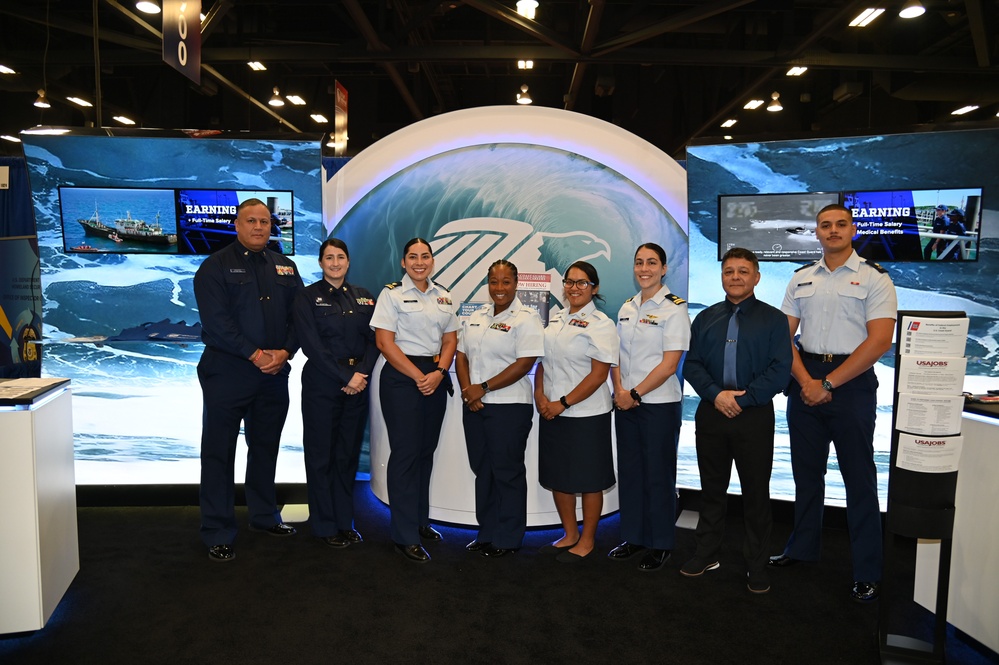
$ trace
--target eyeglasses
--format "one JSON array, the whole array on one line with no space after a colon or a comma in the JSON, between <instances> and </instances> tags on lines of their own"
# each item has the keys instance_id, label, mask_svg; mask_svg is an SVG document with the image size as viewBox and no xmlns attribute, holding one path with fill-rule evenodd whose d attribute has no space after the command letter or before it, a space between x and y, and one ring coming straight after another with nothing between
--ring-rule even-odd
<instances>
[{"instance_id":1,"label":"eyeglasses","mask_svg":"<svg viewBox=\"0 0 999 665\"><path fill-rule=\"evenodd\" d=\"M582 289L586 288L588 286L593 286L592 282L586 279L580 280L563 279L563 284L566 288L570 288L575 287Z\"/></svg>"}]
</instances>

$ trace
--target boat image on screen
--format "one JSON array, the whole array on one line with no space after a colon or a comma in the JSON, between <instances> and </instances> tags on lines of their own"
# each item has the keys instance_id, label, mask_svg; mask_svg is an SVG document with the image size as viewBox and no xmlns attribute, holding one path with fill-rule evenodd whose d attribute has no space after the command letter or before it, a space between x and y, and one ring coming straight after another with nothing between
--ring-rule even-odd
<instances>
[{"instance_id":1,"label":"boat image on screen","mask_svg":"<svg viewBox=\"0 0 999 665\"><path fill-rule=\"evenodd\" d=\"M101 221L96 206L93 214L89 219L77 219L78 223L83 227L86 236L90 236L107 238L117 242L136 242L163 246L176 245L177 241L177 235L164 233L163 229L159 222L159 214L157 213L156 220L152 225L143 220L133 219L127 210L125 218L115 219L110 226Z\"/></svg>"}]
</instances>

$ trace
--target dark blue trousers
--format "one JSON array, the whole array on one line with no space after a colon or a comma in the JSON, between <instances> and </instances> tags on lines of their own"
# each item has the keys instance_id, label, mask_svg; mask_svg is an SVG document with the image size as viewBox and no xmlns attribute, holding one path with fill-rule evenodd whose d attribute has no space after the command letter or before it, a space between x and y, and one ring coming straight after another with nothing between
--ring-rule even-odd
<instances>
[{"instance_id":1,"label":"dark blue trousers","mask_svg":"<svg viewBox=\"0 0 999 665\"><path fill-rule=\"evenodd\" d=\"M313 534L318 537L334 536L339 530L353 529L353 491L369 408L369 392L366 390L356 395L348 395L343 392L340 382L332 379L310 361L303 369L302 390L303 441L309 510L309 522Z\"/></svg>"},{"instance_id":2,"label":"dark blue trousers","mask_svg":"<svg viewBox=\"0 0 999 665\"><path fill-rule=\"evenodd\" d=\"M733 462L737 469L743 498L744 522L743 556L750 571L761 571L766 565L768 554L767 546L772 530L772 519L769 490L774 454L774 412L772 403L744 409L736 418L728 418L718 411L711 402L702 399L695 414L697 460L701 485L701 507L696 532L696 557L715 560L723 539L727 513L728 493Z\"/></svg>"},{"instance_id":3,"label":"dark blue trousers","mask_svg":"<svg viewBox=\"0 0 999 665\"><path fill-rule=\"evenodd\" d=\"M463 427L470 466L476 477L475 484L476 517L479 527L476 539L481 542L491 542L496 548L515 549L521 546L526 527L527 490L525 456L527 441L532 425L534 407L530 404L485 404L483 409L473 412L465 408L463 412Z\"/></svg>"},{"instance_id":4,"label":"dark blue trousers","mask_svg":"<svg viewBox=\"0 0 999 665\"><path fill-rule=\"evenodd\" d=\"M675 543L677 447L682 418L682 402L643 404L631 410L614 412L617 447L618 485L621 537L626 542L655 549L673 550Z\"/></svg>"},{"instance_id":5,"label":"dark blue trousers","mask_svg":"<svg viewBox=\"0 0 999 665\"><path fill-rule=\"evenodd\" d=\"M391 535L394 542L403 545L420 544L418 528L429 524L429 493L434 454L438 444L447 404L449 378L445 378L433 395L425 396L418 390L414 381L386 363L380 375L379 394L391 450L386 475L391 517ZM426 362L416 365L425 373L432 371L437 363Z\"/></svg>"},{"instance_id":6,"label":"dark blue trousers","mask_svg":"<svg viewBox=\"0 0 999 665\"><path fill-rule=\"evenodd\" d=\"M268 528L280 522L281 518L276 505L275 471L281 433L289 407L288 368L277 375L264 375L248 360L206 348L198 365L198 374L203 394L203 427L201 445L201 483L200 487L201 537L205 545L232 544L238 531L234 511L234 462L241 422L243 423L247 452L245 493L250 525L261 528Z\"/></svg>"},{"instance_id":7,"label":"dark blue trousers","mask_svg":"<svg viewBox=\"0 0 999 665\"><path fill-rule=\"evenodd\" d=\"M810 408L801 401L799 384L792 381L787 406L792 468L795 485L795 515L794 528L785 548L785 553L795 559L814 561L820 558L825 481L830 441L834 444L845 487L854 581L877 581L881 580L883 539L877 488L877 478L873 455L873 441L875 422L877 380L873 368L834 390L832 402ZM834 364L804 359L805 366L813 377L822 377L832 371Z\"/></svg>"}]
</instances>

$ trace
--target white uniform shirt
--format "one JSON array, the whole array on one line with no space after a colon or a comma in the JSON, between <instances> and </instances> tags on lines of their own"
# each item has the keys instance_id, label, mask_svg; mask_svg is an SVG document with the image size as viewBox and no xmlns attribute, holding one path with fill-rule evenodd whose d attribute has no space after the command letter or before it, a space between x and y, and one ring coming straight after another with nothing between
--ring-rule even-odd
<instances>
[{"instance_id":1,"label":"white uniform shirt","mask_svg":"<svg viewBox=\"0 0 999 665\"><path fill-rule=\"evenodd\" d=\"M458 349L468 357L471 384L479 384L492 378L520 358L529 357L541 357L544 353L544 330L540 317L534 309L523 305L516 297L505 311L493 316L494 305L490 303L478 308L462 325L462 332L459 336ZM484 394L482 403L506 404L515 403L533 404L533 391L530 376L526 375L512 385Z\"/></svg>"},{"instance_id":2,"label":"white uniform shirt","mask_svg":"<svg viewBox=\"0 0 999 665\"><path fill-rule=\"evenodd\" d=\"M395 333L395 342L404 354L414 356L434 356L441 352L443 333L457 331L460 327L449 292L444 288L428 279L427 292L420 292L407 273L398 285L390 284L383 288L378 298L370 323L370 328L387 330Z\"/></svg>"},{"instance_id":3,"label":"white uniform shirt","mask_svg":"<svg viewBox=\"0 0 999 665\"><path fill-rule=\"evenodd\" d=\"M614 365L618 361L619 341L615 324L597 308L592 301L573 315L566 308L553 315L544 334L544 393L549 400L556 401L576 387L591 370L591 359ZM598 415L610 412L612 405L611 390L606 382L590 396L567 409L560 417L581 417Z\"/></svg>"},{"instance_id":4,"label":"white uniform shirt","mask_svg":"<svg viewBox=\"0 0 999 665\"><path fill-rule=\"evenodd\" d=\"M845 264L830 273L823 258L796 271L788 285L781 309L785 314L799 319L800 347L808 353L850 355L868 336L866 325L869 321L886 318L895 319L897 315L897 299L894 286L888 274L868 263L854 251Z\"/></svg>"},{"instance_id":5,"label":"white uniform shirt","mask_svg":"<svg viewBox=\"0 0 999 665\"><path fill-rule=\"evenodd\" d=\"M668 287L663 286L656 294L642 304L641 293L626 301L619 310L617 328L620 339L620 358L619 367L622 385L627 389L633 388L646 378L651 370L662 362L664 351L688 351L690 339L690 321L686 302L676 297L671 298ZM642 396L642 403L666 403L677 402L682 399L682 389L675 373L661 385Z\"/></svg>"}]
</instances>

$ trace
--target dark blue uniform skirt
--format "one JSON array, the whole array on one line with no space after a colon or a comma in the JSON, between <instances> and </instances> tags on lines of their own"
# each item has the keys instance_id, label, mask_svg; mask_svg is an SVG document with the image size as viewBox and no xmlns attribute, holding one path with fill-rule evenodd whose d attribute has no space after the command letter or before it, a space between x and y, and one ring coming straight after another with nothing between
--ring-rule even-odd
<instances>
[{"instance_id":1,"label":"dark blue uniform skirt","mask_svg":"<svg viewBox=\"0 0 999 665\"><path fill-rule=\"evenodd\" d=\"M585 493L600 492L614 486L615 480L611 442L611 413L575 418L561 416L549 421L542 418L539 422L539 482L544 488L565 493Z\"/></svg>"}]
</instances>

